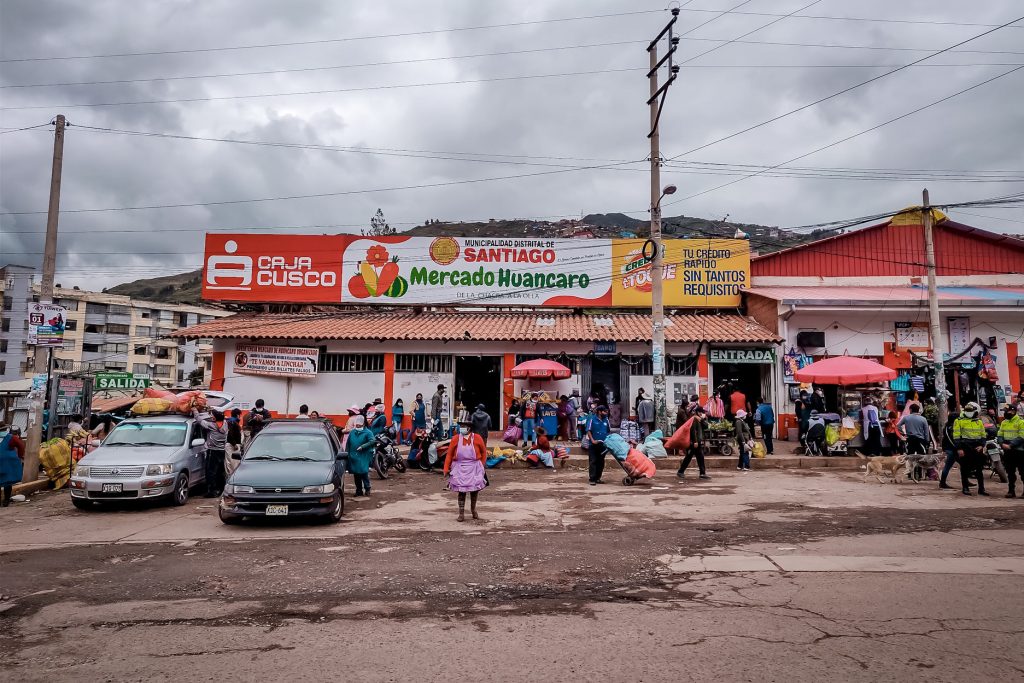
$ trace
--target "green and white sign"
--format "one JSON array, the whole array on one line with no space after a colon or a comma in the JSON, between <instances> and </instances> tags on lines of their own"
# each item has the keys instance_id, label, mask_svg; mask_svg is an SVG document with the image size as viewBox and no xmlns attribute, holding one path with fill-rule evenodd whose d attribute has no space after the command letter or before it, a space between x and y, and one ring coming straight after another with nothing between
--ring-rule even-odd
<instances>
[{"instance_id":1,"label":"green and white sign","mask_svg":"<svg viewBox=\"0 0 1024 683\"><path fill-rule=\"evenodd\" d=\"M96 389L141 389L148 388L151 384L151 379L147 376L136 376L132 373L128 372L100 372L95 375L94 385Z\"/></svg>"},{"instance_id":2,"label":"green and white sign","mask_svg":"<svg viewBox=\"0 0 1024 683\"><path fill-rule=\"evenodd\" d=\"M753 348L743 349L732 348L728 349L709 349L709 362L714 363L737 364L773 364L775 361L774 351L769 348Z\"/></svg>"}]
</instances>

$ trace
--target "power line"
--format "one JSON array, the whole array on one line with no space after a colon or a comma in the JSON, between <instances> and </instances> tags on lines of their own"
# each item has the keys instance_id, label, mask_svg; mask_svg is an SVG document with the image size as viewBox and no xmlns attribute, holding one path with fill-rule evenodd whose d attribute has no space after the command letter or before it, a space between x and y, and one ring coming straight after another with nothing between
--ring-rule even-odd
<instances>
[{"instance_id":1,"label":"power line","mask_svg":"<svg viewBox=\"0 0 1024 683\"><path fill-rule=\"evenodd\" d=\"M20 58L0 59L0 63L27 62L127 57L178 54L205 53L223 51L245 50L338 43L391 38L398 38L447 33L578 21L625 17L663 12L665 9L653 9L591 15L472 26L422 30L417 31L300 41L200 48L67 56L26 57Z\"/></svg>"},{"instance_id":2,"label":"power line","mask_svg":"<svg viewBox=\"0 0 1024 683\"><path fill-rule=\"evenodd\" d=\"M61 109L187 103L252 99L360 92L457 85L526 80L644 71L642 68L631 67L542 74L531 74L481 78L405 84L395 84L301 91L183 98L176 98L111 102L75 103L53 103L42 105L10 106L0 107L0 111L17 111L47 109Z\"/></svg>"},{"instance_id":3,"label":"power line","mask_svg":"<svg viewBox=\"0 0 1024 683\"><path fill-rule=\"evenodd\" d=\"M671 160L677 159L682 156L686 156L695 152L754 130L815 106L829 100L904 70L919 63L932 58L978 39L1023 19L1024 17L1020 17L1011 21L944 48L897 68L853 85L807 104L723 137L704 144L672 157Z\"/></svg>"},{"instance_id":4,"label":"power line","mask_svg":"<svg viewBox=\"0 0 1024 683\"><path fill-rule=\"evenodd\" d=\"M911 20L864 17L852 17L821 15L793 15L793 18L802 19L861 22L886 23L921 25L931 25L977 27L994 27L999 26L993 24L924 20ZM729 11L728 13L735 15L774 17L784 17L789 16L778 13L741 11ZM719 10L689 8L680 10L687 12L719 12ZM1014 28L1024 28L1023 26Z\"/></svg>"},{"instance_id":5,"label":"power line","mask_svg":"<svg viewBox=\"0 0 1024 683\"><path fill-rule=\"evenodd\" d=\"M1021 70L1024 66L1021 66L985 80L947 96L868 128L775 165L766 170L775 169L833 147L897 121L901 120L970 91ZM697 197L762 174L765 171L758 171L748 175L712 188L670 202L665 205L671 205Z\"/></svg>"}]
</instances>

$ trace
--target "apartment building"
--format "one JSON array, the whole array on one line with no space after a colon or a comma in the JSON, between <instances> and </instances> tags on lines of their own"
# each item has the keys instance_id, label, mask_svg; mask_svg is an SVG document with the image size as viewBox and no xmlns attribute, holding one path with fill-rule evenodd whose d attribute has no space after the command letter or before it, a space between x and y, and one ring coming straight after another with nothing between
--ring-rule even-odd
<instances>
[{"instance_id":1,"label":"apartment building","mask_svg":"<svg viewBox=\"0 0 1024 683\"><path fill-rule=\"evenodd\" d=\"M33 268L9 264L0 268L0 288L2 288L2 306L0 312L0 382L24 379L26 371L26 361L29 351L27 344L28 326L28 307L32 299Z\"/></svg>"},{"instance_id":2,"label":"apartment building","mask_svg":"<svg viewBox=\"0 0 1024 683\"><path fill-rule=\"evenodd\" d=\"M223 310L198 306L139 300L128 297L57 286L52 300L67 309L64 347L54 350L55 366L62 369L127 371L152 377L156 383L167 386L188 383L190 374L197 369L207 370L212 347L210 341L202 339L184 342L166 337L173 331L226 315ZM7 362L0 370L6 370L5 379L17 379L31 375L33 347L27 347L27 309L30 302L38 300L38 284L33 282L34 269L6 265L0 271L4 288L3 333L0 338L0 363Z\"/></svg>"}]
</instances>

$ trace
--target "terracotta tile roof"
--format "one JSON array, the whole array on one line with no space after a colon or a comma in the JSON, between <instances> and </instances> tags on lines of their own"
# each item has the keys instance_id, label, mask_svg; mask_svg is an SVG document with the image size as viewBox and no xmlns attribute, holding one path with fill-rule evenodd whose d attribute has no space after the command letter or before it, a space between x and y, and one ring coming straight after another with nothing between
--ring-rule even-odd
<instances>
[{"instance_id":1,"label":"terracotta tile roof","mask_svg":"<svg viewBox=\"0 0 1024 683\"><path fill-rule=\"evenodd\" d=\"M394 311L390 312L338 312L324 313L282 314L243 314L222 318L174 332L171 336L193 338L295 339L330 340L383 340L570 341L574 340L630 342L649 341L651 334L651 316L631 313L585 314L557 313L435 312ZM670 342L780 342L781 338L747 316L729 315L669 315L665 339Z\"/></svg>"}]
</instances>

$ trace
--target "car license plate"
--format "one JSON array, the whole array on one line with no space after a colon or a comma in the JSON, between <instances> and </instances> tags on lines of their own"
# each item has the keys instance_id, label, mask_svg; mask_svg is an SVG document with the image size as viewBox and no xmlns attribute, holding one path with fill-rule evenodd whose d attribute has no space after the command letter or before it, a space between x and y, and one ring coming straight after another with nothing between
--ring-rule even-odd
<instances>
[{"instance_id":1,"label":"car license plate","mask_svg":"<svg viewBox=\"0 0 1024 683\"><path fill-rule=\"evenodd\" d=\"M268 505L266 509L266 516L286 516L288 513L288 505Z\"/></svg>"},{"instance_id":2,"label":"car license plate","mask_svg":"<svg viewBox=\"0 0 1024 683\"><path fill-rule=\"evenodd\" d=\"M102 486L102 493L123 493L123 483L103 483Z\"/></svg>"}]
</instances>

